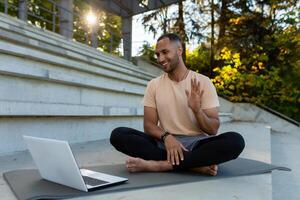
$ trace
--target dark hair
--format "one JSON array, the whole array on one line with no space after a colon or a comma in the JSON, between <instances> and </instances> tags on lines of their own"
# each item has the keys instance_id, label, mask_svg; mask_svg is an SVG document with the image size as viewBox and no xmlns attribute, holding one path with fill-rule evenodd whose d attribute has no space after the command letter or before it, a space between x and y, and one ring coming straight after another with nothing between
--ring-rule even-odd
<instances>
[{"instance_id":1,"label":"dark hair","mask_svg":"<svg viewBox=\"0 0 300 200\"><path fill-rule=\"evenodd\" d=\"M182 40L181 39L177 34L171 33L167 33L162 35L157 39L157 42L165 38L167 38L172 42L180 42L178 43L182 44Z\"/></svg>"}]
</instances>

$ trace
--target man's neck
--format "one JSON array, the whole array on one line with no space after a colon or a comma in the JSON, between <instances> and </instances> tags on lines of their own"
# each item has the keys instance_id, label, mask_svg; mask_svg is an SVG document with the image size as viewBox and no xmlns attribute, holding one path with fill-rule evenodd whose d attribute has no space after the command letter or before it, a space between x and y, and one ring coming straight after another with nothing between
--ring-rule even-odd
<instances>
[{"instance_id":1,"label":"man's neck","mask_svg":"<svg viewBox=\"0 0 300 200\"><path fill-rule=\"evenodd\" d=\"M184 64L179 65L174 71L173 71L169 73L168 74L169 78L174 81L178 82L182 81L186 77L188 70Z\"/></svg>"}]
</instances>

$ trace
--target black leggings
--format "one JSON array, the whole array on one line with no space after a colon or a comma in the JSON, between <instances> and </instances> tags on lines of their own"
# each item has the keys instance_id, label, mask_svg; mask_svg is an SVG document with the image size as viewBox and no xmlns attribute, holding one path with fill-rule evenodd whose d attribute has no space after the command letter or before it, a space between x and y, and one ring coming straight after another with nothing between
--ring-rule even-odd
<instances>
[{"instance_id":1,"label":"black leggings","mask_svg":"<svg viewBox=\"0 0 300 200\"><path fill-rule=\"evenodd\" d=\"M206 138L198 142L196 146L192 150L187 152L183 151L184 155L184 160L178 165L173 165L174 169L188 169L203 166L207 166L215 164L219 164L237 158L243 150L245 145L243 137L239 134L235 132L227 132L222 134L221 134L214 137ZM166 150L159 148L155 139L149 135L137 130L130 128L124 127L120 127L113 130L111 134L110 141L113 146L119 151L132 157L136 157L141 158L147 160L154 160L158 161L163 160L167 160L167 154Z\"/></svg>"}]
</instances>

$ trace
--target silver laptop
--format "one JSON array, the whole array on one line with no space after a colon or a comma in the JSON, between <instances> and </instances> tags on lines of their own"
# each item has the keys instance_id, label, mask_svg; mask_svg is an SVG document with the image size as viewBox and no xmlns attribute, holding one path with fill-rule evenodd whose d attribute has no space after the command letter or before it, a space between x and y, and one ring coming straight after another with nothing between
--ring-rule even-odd
<instances>
[{"instance_id":1,"label":"silver laptop","mask_svg":"<svg viewBox=\"0 0 300 200\"><path fill-rule=\"evenodd\" d=\"M41 138L28 136L23 136L25 141L42 178L57 183L87 192L92 190L117 184L126 182L128 179L107 174L93 171L86 169L79 169L70 147L67 141L56 140L52 139Z\"/></svg>"}]
</instances>

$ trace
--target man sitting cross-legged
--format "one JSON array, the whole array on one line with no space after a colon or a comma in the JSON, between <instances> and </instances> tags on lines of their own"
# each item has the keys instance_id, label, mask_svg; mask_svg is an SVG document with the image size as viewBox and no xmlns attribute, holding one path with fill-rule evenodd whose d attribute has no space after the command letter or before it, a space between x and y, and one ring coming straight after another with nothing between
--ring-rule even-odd
<instances>
[{"instance_id":1,"label":"man sitting cross-legged","mask_svg":"<svg viewBox=\"0 0 300 200\"><path fill-rule=\"evenodd\" d=\"M129 156L126 162L127 169L131 172L149 171L190 170L209 175L216 175L218 169L217 165L224 162L237 158L244 148L244 141L241 135L235 132L228 132L216 135L220 124L218 114L218 109L219 105L218 98L215 88L208 77L197 73L187 69L182 58L182 47L181 40L176 34L164 34L157 40L156 51L157 61L165 73L149 82L145 94L143 102L144 106L144 129L145 133L131 128L120 127L113 130L110 139L111 144L118 150Z\"/></svg>"}]
</instances>

